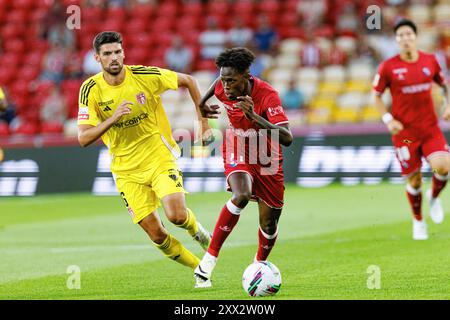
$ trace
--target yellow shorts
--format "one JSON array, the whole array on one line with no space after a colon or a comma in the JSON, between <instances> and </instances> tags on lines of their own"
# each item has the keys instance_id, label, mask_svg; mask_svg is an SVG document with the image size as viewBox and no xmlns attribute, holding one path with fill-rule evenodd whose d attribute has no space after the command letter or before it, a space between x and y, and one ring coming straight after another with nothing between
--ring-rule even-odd
<instances>
[{"instance_id":1,"label":"yellow shorts","mask_svg":"<svg viewBox=\"0 0 450 320\"><path fill-rule=\"evenodd\" d=\"M156 210L161 204L160 199L167 195L180 192L187 193L183 188L182 174L175 162L176 161L168 161L154 166L147 170L128 173L118 173L114 174L115 179L118 190L132 219L133 223L137 224L144 218Z\"/></svg>"}]
</instances>

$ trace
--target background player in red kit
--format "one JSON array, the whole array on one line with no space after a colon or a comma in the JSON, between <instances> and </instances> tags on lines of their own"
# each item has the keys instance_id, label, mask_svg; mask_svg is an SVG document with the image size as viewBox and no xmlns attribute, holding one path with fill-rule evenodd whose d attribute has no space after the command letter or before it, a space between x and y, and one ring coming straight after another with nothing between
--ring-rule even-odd
<instances>
[{"instance_id":1,"label":"background player in red kit","mask_svg":"<svg viewBox=\"0 0 450 320\"><path fill-rule=\"evenodd\" d=\"M394 30L397 42L400 48L400 54L385 61L380 65L378 73L375 77L373 85L376 94L375 103L377 107L383 115L382 120L387 126L392 135L393 144L396 150L396 156L401 165L402 173L407 179L407 196L413 212L413 240L424 240L428 238L427 226L422 216L421 206L422 198L421 186L422 182L421 167L421 161L422 155L428 161L433 171L432 188L426 193L430 204L430 216L435 223L442 223L444 216L444 212L438 196L446 185L450 164L448 146L444 136L438 125L438 121L431 96L432 82L436 82L444 91L446 104L442 117L446 120L450 120L450 107L449 92L441 69L434 55L425 53L417 50L416 45L417 28L413 22L408 20L402 20L395 25ZM381 98L382 93L389 87L392 97L392 111L389 113Z\"/></svg>"},{"instance_id":2,"label":"background player in red kit","mask_svg":"<svg viewBox=\"0 0 450 320\"><path fill-rule=\"evenodd\" d=\"M289 127L287 119L278 94L268 83L250 75L249 69L255 57L251 51L245 48L234 48L223 51L216 59L216 64L220 71L220 76L213 84L201 101L200 106L204 117L216 118L219 106L210 106L205 102L214 95L224 104L230 123L225 135L223 149L225 173L232 196L222 209L213 232L211 243L199 265L195 270L196 287L208 287L212 285L210 279L222 245L238 221L241 210L245 208L250 200L258 201L259 211L259 228L258 232L259 246L254 260L261 261L266 260L276 240L278 232L277 225L283 207L284 185L281 145L287 146L292 143L293 137ZM263 144L270 152L270 165L266 162L260 148Z\"/></svg>"}]
</instances>

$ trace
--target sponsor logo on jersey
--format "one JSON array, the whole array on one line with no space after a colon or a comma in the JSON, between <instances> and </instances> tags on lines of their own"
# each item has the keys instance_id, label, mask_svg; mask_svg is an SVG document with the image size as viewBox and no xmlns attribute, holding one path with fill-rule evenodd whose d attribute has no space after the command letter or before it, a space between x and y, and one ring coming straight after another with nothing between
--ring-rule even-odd
<instances>
[{"instance_id":1,"label":"sponsor logo on jersey","mask_svg":"<svg viewBox=\"0 0 450 320\"><path fill-rule=\"evenodd\" d=\"M393 73L397 76L399 80L404 80L405 78L404 73L407 73L408 70L405 68L399 68L397 69L393 69Z\"/></svg>"},{"instance_id":2,"label":"sponsor logo on jersey","mask_svg":"<svg viewBox=\"0 0 450 320\"><path fill-rule=\"evenodd\" d=\"M426 76L430 76L431 74L431 70L430 72L429 68L425 67L422 69L423 72Z\"/></svg>"},{"instance_id":3,"label":"sponsor logo on jersey","mask_svg":"<svg viewBox=\"0 0 450 320\"><path fill-rule=\"evenodd\" d=\"M282 106L278 106L274 107L269 107L268 110L270 116L275 116L279 114L284 114L284 110L283 110Z\"/></svg>"},{"instance_id":4,"label":"sponsor logo on jersey","mask_svg":"<svg viewBox=\"0 0 450 320\"><path fill-rule=\"evenodd\" d=\"M138 102L138 103L143 105L143 103L144 105L146 101L146 97L144 93L142 92L141 92L136 95L136 99Z\"/></svg>"},{"instance_id":5,"label":"sponsor logo on jersey","mask_svg":"<svg viewBox=\"0 0 450 320\"><path fill-rule=\"evenodd\" d=\"M409 86L406 86L402 87L402 93L407 94L411 94L428 91L431 89L431 83L420 83L422 84L417 84Z\"/></svg>"},{"instance_id":6,"label":"sponsor logo on jersey","mask_svg":"<svg viewBox=\"0 0 450 320\"><path fill-rule=\"evenodd\" d=\"M78 113L78 120L89 120L89 112L87 107L80 107Z\"/></svg>"},{"instance_id":7,"label":"sponsor logo on jersey","mask_svg":"<svg viewBox=\"0 0 450 320\"><path fill-rule=\"evenodd\" d=\"M112 99L104 102L100 102L97 104L101 107L102 106L109 105L114 103L114 100Z\"/></svg>"},{"instance_id":8,"label":"sponsor logo on jersey","mask_svg":"<svg viewBox=\"0 0 450 320\"><path fill-rule=\"evenodd\" d=\"M114 124L114 127L121 129L135 126L140 124L140 122L147 118L148 118L148 113L143 113L141 114L125 121Z\"/></svg>"}]
</instances>

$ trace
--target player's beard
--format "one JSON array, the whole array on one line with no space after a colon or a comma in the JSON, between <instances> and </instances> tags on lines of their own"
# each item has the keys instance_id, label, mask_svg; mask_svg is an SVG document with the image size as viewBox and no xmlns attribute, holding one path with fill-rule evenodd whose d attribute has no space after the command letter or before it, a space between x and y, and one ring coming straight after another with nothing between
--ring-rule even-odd
<instances>
[{"instance_id":1,"label":"player's beard","mask_svg":"<svg viewBox=\"0 0 450 320\"><path fill-rule=\"evenodd\" d=\"M105 71L111 75L115 76L119 74L122 71L123 65L119 63L117 63L118 67L118 68L113 70L111 66L111 65L103 69L105 70Z\"/></svg>"}]
</instances>

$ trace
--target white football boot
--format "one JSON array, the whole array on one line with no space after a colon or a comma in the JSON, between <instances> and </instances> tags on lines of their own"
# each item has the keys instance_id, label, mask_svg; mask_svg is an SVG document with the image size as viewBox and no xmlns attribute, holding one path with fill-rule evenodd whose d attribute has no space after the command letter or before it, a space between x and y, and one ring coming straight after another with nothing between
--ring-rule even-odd
<instances>
[{"instance_id":1,"label":"white football boot","mask_svg":"<svg viewBox=\"0 0 450 320\"><path fill-rule=\"evenodd\" d=\"M430 215L431 218L434 223L439 224L443 222L444 218L444 211L441 202L442 201L438 198L432 198L432 191L433 190L429 189L426 194L428 201L429 201Z\"/></svg>"},{"instance_id":2,"label":"white football boot","mask_svg":"<svg viewBox=\"0 0 450 320\"><path fill-rule=\"evenodd\" d=\"M420 221L419 221L414 218L413 219L413 239L416 240L427 240L428 238L427 226L425 220L423 219Z\"/></svg>"},{"instance_id":3,"label":"white football boot","mask_svg":"<svg viewBox=\"0 0 450 320\"><path fill-rule=\"evenodd\" d=\"M195 282L195 288L205 288L210 287L212 286L211 279L212 271L214 270L217 260L218 259L207 252L206 252L199 264L194 271Z\"/></svg>"},{"instance_id":4,"label":"white football boot","mask_svg":"<svg viewBox=\"0 0 450 320\"><path fill-rule=\"evenodd\" d=\"M205 252L208 248L211 240L211 235L201 224L197 222L198 230L196 234L194 235L193 239L199 243Z\"/></svg>"}]
</instances>

